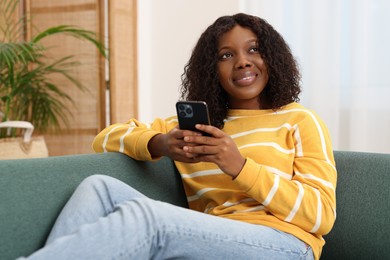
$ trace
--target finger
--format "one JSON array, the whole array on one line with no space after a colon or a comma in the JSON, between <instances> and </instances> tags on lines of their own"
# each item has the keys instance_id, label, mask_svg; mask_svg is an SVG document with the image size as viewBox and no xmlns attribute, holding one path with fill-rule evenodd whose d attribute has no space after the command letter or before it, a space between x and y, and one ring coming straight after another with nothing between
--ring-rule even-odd
<instances>
[{"instance_id":1,"label":"finger","mask_svg":"<svg viewBox=\"0 0 390 260\"><path fill-rule=\"evenodd\" d=\"M216 146L202 145L198 145L194 146L184 146L183 149L186 153L197 155L212 155L217 154L219 150Z\"/></svg>"},{"instance_id":2,"label":"finger","mask_svg":"<svg viewBox=\"0 0 390 260\"><path fill-rule=\"evenodd\" d=\"M187 143L189 144L200 145L206 145L204 144L211 145L215 145L215 140L212 140L215 138L211 138L206 136L185 136L183 140Z\"/></svg>"},{"instance_id":3,"label":"finger","mask_svg":"<svg viewBox=\"0 0 390 260\"><path fill-rule=\"evenodd\" d=\"M201 133L197 131L185 130L180 130L183 136L183 137L188 136L202 136L202 134Z\"/></svg>"},{"instance_id":4,"label":"finger","mask_svg":"<svg viewBox=\"0 0 390 260\"><path fill-rule=\"evenodd\" d=\"M194 153L185 153L185 157L191 159L192 161L196 159L197 158L199 158L199 155Z\"/></svg>"},{"instance_id":5,"label":"finger","mask_svg":"<svg viewBox=\"0 0 390 260\"><path fill-rule=\"evenodd\" d=\"M219 129L215 127L210 125L196 124L195 128L201 131L205 132L215 137L219 138L224 136L226 134Z\"/></svg>"},{"instance_id":6,"label":"finger","mask_svg":"<svg viewBox=\"0 0 390 260\"><path fill-rule=\"evenodd\" d=\"M182 139L187 136L201 136L201 133L197 132L198 131L184 130L177 130L175 138Z\"/></svg>"}]
</instances>

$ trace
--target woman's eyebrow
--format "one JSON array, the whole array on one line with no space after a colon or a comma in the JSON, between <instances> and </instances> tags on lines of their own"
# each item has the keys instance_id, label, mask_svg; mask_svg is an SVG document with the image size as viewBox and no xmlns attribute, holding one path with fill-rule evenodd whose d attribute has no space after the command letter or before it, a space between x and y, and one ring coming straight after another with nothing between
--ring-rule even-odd
<instances>
[{"instance_id":1,"label":"woman's eyebrow","mask_svg":"<svg viewBox=\"0 0 390 260\"><path fill-rule=\"evenodd\" d=\"M258 44L258 40L256 38L252 38L250 39L249 39L244 43L249 44L253 43ZM231 48L230 45L223 45L223 46L218 48L218 52L219 52L225 49L229 49Z\"/></svg>"},{"instance_id":2,"label":"woman's eyebrow","mask_svg":"<svg viewBox=\"0 0 390 260\"><path fill-rule=\"evenodd\" d=\"M228 46L223 46L219 48L218 47L218 52L219 52L225 49L230 49L230 47Z\"/></svg>"},{"instance_id":3,"label":"woman's eyebrow","mask_svg":"<svg viewBox=\"0 0 390 260\"><path fill-rule=\"evenodd\" d=\"M251 39L246 42L251 43L253 42L257 44L258 43L258 39L256 38L252 38L254 39Z\"/></svg>"}]
</instances>

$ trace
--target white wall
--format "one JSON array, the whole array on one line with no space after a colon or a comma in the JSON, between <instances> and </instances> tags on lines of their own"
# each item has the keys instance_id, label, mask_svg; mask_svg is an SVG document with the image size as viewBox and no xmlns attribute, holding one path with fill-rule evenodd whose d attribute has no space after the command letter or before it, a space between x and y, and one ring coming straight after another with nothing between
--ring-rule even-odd
<instances>
[{"instance_id":1,"label":"white wall","mask_svg":"<svg viewBox=\"0 0 390 260\"><path fill-rule=\"evenodd\" d=\"M138 57L139 69L138 80L139 114L138 119L146 123L151 122L155 117L165 118L175 114L175 104L179 97L179 87L181 82L180 77L189 58L192 50L198 39L203 31L220 16L233 14L239 12L239 0L148 0L142 0L138 2Z\"/></svg>"},{"instance_id":2,"label":"white wall","mask_svg":"<svg viewBox=\"0 0 390 260\"><path fill-rule=\"evenodd\" d=\"M386 11L390 5L387 0L360 0L356 1L344 0L321 1L303 0L295 1L281 0L141 0L138 2L139 94L139 119L144 122L150 122L157 117L164 118L175 114L174 104L179 98L180 77L193 47L202 32L221 15L233 14L242 11L254 14L266 19L281 33L291 47L301 66L303 87L302 104L316 111L324 120L329 128L335 149L372 152L390 152L390 105L389 101L390 81L387 75L390 51L387 47L390 40L390 32L383 27L389 20Z\"/></svg>"},{"instance_id":3,"label":"white wall","mask_svg":"<svg viewBox=\"0 0 390 260\"><path fill-rule=\"evenodd\" d=\"M302 87L301 104L316 111L326 123L332 136L334 149L341 150L390 153L390 79L389 75L390 61L390 30L384 28L390 21L389 11L390 5L389 0L294 0L258 0L254 1L244 0L241 10L261 17L269 21L283 36L290 46L299 63L302 74Z\"/></svg>"}]
</instances>

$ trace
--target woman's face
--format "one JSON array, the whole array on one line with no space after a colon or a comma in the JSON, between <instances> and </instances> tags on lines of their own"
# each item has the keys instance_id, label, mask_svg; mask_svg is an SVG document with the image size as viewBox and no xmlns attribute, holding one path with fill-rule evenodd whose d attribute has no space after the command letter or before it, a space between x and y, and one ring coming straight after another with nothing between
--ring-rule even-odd
<instances>
[{"instance_id":1,"label":"woman's face","mask_svg":"<svg viewBox=\"0 0 390 260\"><path fill-rule=\"evenodd\" d=\"M259 103L259 96L267 84L269 77L267 67L258 50L258 44L256 35L249 29L237 25L220 37L218 47L218 54L219 60L217 64L217 70L220 83L229 96L229 107L235 109L255 109L264 108L264 104Z\"/></svg>"}]
</instances>

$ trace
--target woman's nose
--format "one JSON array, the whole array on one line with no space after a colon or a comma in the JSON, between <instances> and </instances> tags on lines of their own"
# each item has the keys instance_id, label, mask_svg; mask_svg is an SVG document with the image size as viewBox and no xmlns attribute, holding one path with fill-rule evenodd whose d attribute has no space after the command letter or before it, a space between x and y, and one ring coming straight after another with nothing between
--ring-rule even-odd
<instances>
[{"instance_id":1,"label":"woman's nose","mask_svg":"<svg viewBox=\"0 0 390 260\"><path fill-rule=\"evenodd\" d=\"M246 55L239 55L238 54L237 59L235 66L236 69L241 69L248 68L252 67L253 63L250 60Z\"/></svg>"}]
</instances>

